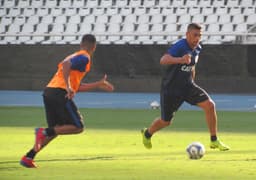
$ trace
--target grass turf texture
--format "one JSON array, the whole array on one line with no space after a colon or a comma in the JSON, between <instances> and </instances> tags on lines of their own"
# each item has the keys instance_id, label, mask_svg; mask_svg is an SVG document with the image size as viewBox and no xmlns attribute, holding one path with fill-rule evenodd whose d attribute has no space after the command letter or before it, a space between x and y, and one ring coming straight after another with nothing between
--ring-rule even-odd
<instances>
[{"instance_id":1,"label":"grass turf texture","mask_svg":"<svg viewBox=\"0 0 256 180\"><path fill-rule=\"evenodd\" d=\"M232 147L231 151L225 152L209 149L209 136L204 118L203 112L199 111L181 111L176 114L175 119L172 126L167 128L156 134L153 138L153 150L147 150L142 146L140 130L141 128L149 125L155 117L159 115L159 110L124 110L102 109L79 109L84 116L87 128L84 134L57 137L54 141L36 157L36 162L39 168L35 169L28 169L24 168L19 165L19 160L32 145L34 142L34 127L45 126L44 112L43 108L27 107L0 107L0 138L1 142L0 155L0 179L48 179L97 179L101 180L116 179L120 180L131 179L137 180L178 179L233 179L256 179L256 144L255 123L256 112L218 112L219 120L219 136L226 143ZM185 152L185 147L193 141L201 141L206 147L206 155L200 160L189 160Z\"/></svg>"}]
</instances>

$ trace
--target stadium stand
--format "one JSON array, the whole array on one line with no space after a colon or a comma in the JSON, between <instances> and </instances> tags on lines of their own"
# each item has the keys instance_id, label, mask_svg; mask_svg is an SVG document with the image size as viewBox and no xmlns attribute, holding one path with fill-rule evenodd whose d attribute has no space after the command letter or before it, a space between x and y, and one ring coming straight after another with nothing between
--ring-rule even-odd
<instances>
[{"instance_id":1,"label":"stadium stand","mask_svg":"<svg viewBox=\"0 0 256 180\"><path fill-rule=\"evenodd\" d=\"M59 44L72 43L79 43L78 37L85 33L94 33L100 39L98 43L111 44L123 44L127 43L132 44L158 44L171 43L175 38L182 37L186 29L186 25L191 22L197 22L203 24L205 36L202 42L206 44L234 43L238 42L247 43L251 43L255 44L256 8L256 0L84 0L0 0L0 32L1 44L29 44L38 43L49 44L54 43Z\"/></svg>"}]
</instances>

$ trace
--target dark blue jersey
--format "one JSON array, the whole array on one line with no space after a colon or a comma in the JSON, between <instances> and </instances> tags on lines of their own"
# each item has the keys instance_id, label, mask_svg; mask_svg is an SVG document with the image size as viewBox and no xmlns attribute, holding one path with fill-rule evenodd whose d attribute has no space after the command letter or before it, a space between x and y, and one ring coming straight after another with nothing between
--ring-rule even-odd
<instances>
[{"instance_id":1,"label":"dark blue jersey","mask_svg":"<svg viewBox=\"0 0 256 180\"><path fill-rule=\"evenodd\" d=\"M192 70L198 60L199 54L201 50L201 46L199 44L194 50L190 48L188 44L186 39L181 39L174 44L168 49L167 53L174 57L181 57L187 54L191 54L191 63L187 65L188 64L177 64L167 65L164 76L163 77L162 84L163 88L173 89L176 88L183 88L189 85L193 82L192 74Z\"/></svg>"}]
</instances>

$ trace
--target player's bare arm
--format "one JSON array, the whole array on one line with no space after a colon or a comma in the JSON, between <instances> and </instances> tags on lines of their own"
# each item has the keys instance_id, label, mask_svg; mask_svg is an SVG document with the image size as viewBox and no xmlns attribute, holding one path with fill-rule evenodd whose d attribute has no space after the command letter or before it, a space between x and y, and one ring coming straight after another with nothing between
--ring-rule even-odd
<instances>
[{"instance_id":1,"label":"player's bare arm","mask_svg":"<svg viewBox=\"0 0 256 180\"><path fill-rule=\"evenodd\" d=\"M181 64L190 64L191 60L191 55L189 54L187 54L182 57L174 57L169 54L165 54L165 56L164 54L160 60L160 64L163 65Z\"/></svg>"},{"instance_id":2,"label":"player's bare arm","mask_svg":"<svg viewBox=\"0 0 256 180\"><path fill-rule=\"evenodd\" d=\"M71 86L70 85L69 77L70 73L71 65L70 59L65 59L62 64L63 68L63 74L66 85L66 89L67 93L66 97L69 99L72 99L73 98L75 94Z\"/></svg>"},{"instance_id":3,"label":"player's bare arm","mask_svg":"<svg viewBox=\"0 0 256 180\"><path fill-rule=\"evenodd\" d=\"M107 80L107 75L105 74L103 78L101 80L91 83L82 83L79 88L78 91L90 91L96 89L100 89L105 91L110 92L114 90L114 86L108 81Z\"/></svg>"}]
</instances>

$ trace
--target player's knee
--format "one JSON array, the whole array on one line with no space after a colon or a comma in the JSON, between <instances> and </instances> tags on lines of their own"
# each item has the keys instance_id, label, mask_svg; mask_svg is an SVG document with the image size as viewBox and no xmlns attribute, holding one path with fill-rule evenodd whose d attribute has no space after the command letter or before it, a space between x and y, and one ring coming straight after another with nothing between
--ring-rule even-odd
<instances>
[{"instance_id":1,"label":"player's knee","mask_svg":"<svg viewBox=\"0 0 256 180\"><path fill-rule=\"evenodd\" d=\"M214 111L215 109L215 105L214 101L210 99L211 100L208 100L206 104L205 109L209 111Z\"/></svg>"},{"instance_id":2,"label":"player's knee","mask_svg":"<svg viewBox=\"0 0 256 180\"><path fill-rule=\"evenodd\" d=\"M171 121L166 121L162 119L161 118L161 122L162 126L166 127L170 125L171 123Z\"/></svg>"}]
</instances>

